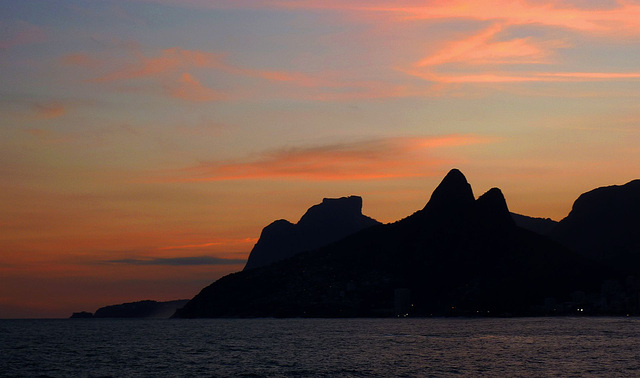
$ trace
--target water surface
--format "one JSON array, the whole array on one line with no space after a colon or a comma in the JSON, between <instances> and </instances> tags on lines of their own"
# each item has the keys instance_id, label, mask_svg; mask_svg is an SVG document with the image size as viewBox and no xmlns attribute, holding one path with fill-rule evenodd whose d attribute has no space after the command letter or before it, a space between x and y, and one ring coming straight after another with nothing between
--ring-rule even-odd
<instances>
[{"instance_id":1,"label":"water surface","mask_svg":"<svg viewBox=\"0 0 640 378\"><path fill-rule=\"evenodd\" d=\"M503 319L206 319L202 320L114 319L20 320L0 320L0 376L86 377L283 376L367 377L372 376L535 376L637 376L640 372L640 318L525 318Z\"/></svg>"}]
</instances>

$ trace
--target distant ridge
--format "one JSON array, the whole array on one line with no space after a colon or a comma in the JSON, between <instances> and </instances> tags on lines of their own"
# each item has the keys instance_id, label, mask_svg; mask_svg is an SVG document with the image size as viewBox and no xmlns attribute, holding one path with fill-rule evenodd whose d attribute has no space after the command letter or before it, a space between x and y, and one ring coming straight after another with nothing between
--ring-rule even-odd
<instances>
[{"instance_id":1,"label":"distant ridge","mask_svg":"<svg viewBox=\"0 0 640 378\"><path fill-rule=\"evenodd\" d=\"M549 218L541 218L531 217L515 213L511 213L512 217L518 226L523 228L537 233L541 235L548 235L559 222L553 220Z\"/></svg>"},{"instance_id":2,"label":"distant ridge","mask_svg":"<svg viewBox=\"0 0 640 378\"><path fill-rule=\"evenodd\" d=\"M277 220L264 228L258 241L252 250L244 269L246 270L269 265L273 263L290 257L301 252L314 250L344 238L349 235L368 227L379 224L379 222L362 214L362 198L357 196L336 198L324 198L322 203L313 206L307 210L296 225L286 220Z\"/></svg>"},{"instance_id":3,"label":"distant ridge","mask_svg":"<svg viewBox=\"0 0 640 378\"><path fill-rule=\"evenodd\" d=\"M455 168L447 174L423 209L400 221L391 224L372 226L313 252L303 253L261 268L249 269L222 278L205 288L173 316L178 317L301 317L470 315L537 315L553 313L571 313L585 308L592 313L605 313L608 309L599 298L599 290L605 280L618 277L616 272L593 263L545 237L517 226L499 188L493 188L476 200L470 186L461 172Z\"/></svg>"},{"instance_id":4,"label":"distant ridge","mask_svg":"<svg viewBox=\"0 0 640 378\"><path fill-rule=\"evenodd\" d=\"M184 306L189 301L185 299L161 302L150 300L145 300L120 304L107 306L99 308L94 314L85 311L79 312L74 312L71 318L169 318L178 309Z\"/></svg>"}]
</instances>

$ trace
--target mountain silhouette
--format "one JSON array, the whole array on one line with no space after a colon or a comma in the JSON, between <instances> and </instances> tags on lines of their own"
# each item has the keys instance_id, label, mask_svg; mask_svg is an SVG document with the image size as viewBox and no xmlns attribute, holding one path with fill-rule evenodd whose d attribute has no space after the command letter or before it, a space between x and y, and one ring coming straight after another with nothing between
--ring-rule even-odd
<instances>
[{"instance_id":1,"label":"mountain silhouette","mask_svg":"<svg viewBox=\"0 0 640 378\"><path fill-rule=\"evenodd\" d=\"M559 222L553 220L549 218L541 218L531 217L520 214L514 213L510 213L517 226L521 227L528 230L532 231L541 235L548 235L552 230Z\"/></svg>"},{"instance_id":2,"label":"mountain silhouette","mask_svg":"<svg viewBox=\"0 0 640 378\"><path fill-rule=\"evenodd\" d=\"M362 198L357 196L338 198L324 198L322 203L313 206L307 210L296 225L286 220L277 220L264 228L258 241L252 250L246 263L245 270L269 265L277 261L283 260L301 252L314 250L344 238L349 235L368 227L379 224L379 222L362 214Z\"/></svg>"},{"instance_id":3,"label":"mountain silhouette","mask_svg":"<svg viewBox=\"0 0 640 378\"><path fill-rule=\"evenodd\" d=\"M617 268L629 270L636 274L640 273L640 180L635 180L626 184L598 188L583 194L574 202L572 209L568 216L559 222L549 235L571 249L588 258Z\"/></svg>"},{"instance_id":4,"label":"mountain silhouette","mask_svg":"<svg viewBox=\"0 0 640 378\"><path fill-rule=\"evenodd\" d=\"M462 173L455 169L448 173L423 209L395 223L369 227L316 251L300 253L265 267L245 270L222 278L205 288L173 316L178 317L299 317L388 316L409 314L415 316L442 315L530 315L547 313L555 303L568 303L576 292L595 296L605 278L614 276L615 272L605 269L575 254L565 247L543 236L517 226L509 212L503 193L495 187L475 200L471 187Z\"/></svg>"}]
</instances>

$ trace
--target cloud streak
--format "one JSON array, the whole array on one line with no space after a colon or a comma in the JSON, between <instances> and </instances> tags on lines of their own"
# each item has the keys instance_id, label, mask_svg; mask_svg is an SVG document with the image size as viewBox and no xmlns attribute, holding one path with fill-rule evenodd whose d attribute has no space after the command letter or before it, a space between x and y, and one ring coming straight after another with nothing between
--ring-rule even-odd
<instances>
[{"instance_id":1,"label":"cloud streak","mask_svg":"<svg viewBox=\"0 0 640 378\"><path fill-rule=\"evenodd\" d=\"M532 38L516 38L504 40L503 34L508 36L508 28L502 24L495 24L463 39L446 43L441 49L415 63L409 69L398 69L407 74L432 82L450 84L473 83L500 83L606 81L635 80L640 78L640 72L546 72L513 70L514 66L539 66L551 63L550 58L557 49L570 46L563 40L537 41Z\"/></svg>"},{"instance_id":2,"label":"cloud streak","mask_svg":"<svg viewBox=\"0 0 640 378\"><path fill-rule=\"evenodd\" d=\"M67 113L67 106L59 102L49 102L47 103L37 103L33 104L33 111L37 119L45 120L50 119L61 117Z\"/></svg>"},{"instance_id":3,"label":"cloud streak","mask_svg":"<svg viewBox=\"0 0 640 378\"><path fill-rule=\"evenodd\" d=\"M349 1L337 0L302 1L298 0L221 0L217 1L199 0L143 0L141 1L167 4L183 7L217 9L284 9L294 11L319 11L344 13L357 20L370 20L378 22L384 17L388 22L397 23L412 21L431 21L455 19L498 22L509 25L539 25L565 28L585 32L634 35L640 30L640 6L637 2L626 0L617 1L606 6L594 6L588 3L551 0L480 0L476 1L454 0L447 1L401 0L391 2L387 0L353 0Z\"/></svg>"},{"instance_id":4,"label":"cloud streak","mask_svg":"<svg viewBox=\"0 0 640 378\"><path fill-rule=\"evenodd\" d=\"M240 239L222 239L218 241L196 244L191 244L171 246L167 246L158 248L158 250L170 250L193 249L204 248L223 245L229 245L236 244L234 245L252 244L256 243L258 239L256 238L244 238Z\"/></svg>"},{"instance_id":5,"label":"cloud streak","mask_svg":"<svg viewBox=\"0 0 640 378\"><path fill-rule=\"evenodd\" d=\"M195 50L183 49L178 46L161 50L157 56L148 57L136 50L136 62L128 65L105 75L92 79L91 82L106 82L154 77L166 74L178 73L184 81L186 75L193 80L193 76L188 71L201 68L217 70L227 74L256 78L274 82L291 82L303 86L310 86L327 85L314 78L299 72L293 72L251 69L232 65L227 62L225 54ZM62 60L67 63L79 65L93 60L91 57L79 53L68 55ZM337 85L337 82L332 84Z\"/></svg>"},{"instance_id":6,"label":"cloud streak","mask_svg":"<svg viewBox=\"0 0 640 378\"><path fill-rule=\"evenodd\" d=\"M466 65L533 63L543 63L551 53L550 49L540 43L534 41L530 38L518 38L505 41L495 39L504 29L504 25L494 24L488 28L462 40L450 42L440 50L416 63L416 67L428 67L451 63L462 62ZM554 47L564 46L560 43L556 43Z\"/></svg>"},{"instance_id":7,"label":"cloud streak","mask_svg":"<svg viewBox=\"0 0 640 378\"><path fill-rule=\"evenodd\" d=\"M189 257L158 258L140 259L128 259L108 260L109 263L132 265L151 266L190 266L213 265L236 265L245 264L247 260L239 259L227 259L208 256L193 256Z\"/></svg>"},{"instance_id":8,"label":"cloud streak","mask_svg":"<svg viewBox=\"0 0 640 378\"><path fill-rule=\"evenodd\" d=\"M640 5L629 1L620 1L616 7L605 8L581 7L557 1L492 0L466 1L461 0L443 1L404 0L392 2L377 0L372 1L366 0L343 1L335 0L313 1L282 0L270 2L261 2L264 6L268 3L287 9L310 9L328 11L345 12L356 18L365 18L386 16L390 22L422 21L450 19L462 19L482 21L493 21L511 25L541 25L566 28L585 32L634 34L640 30Z\"/></svg>"},{"instance_id":9,"label":"cloud streak","mask_svg":"<svg viewBox=\"0 0 640 378\"><path fill-rule=\"evenodd\" d=\"M446 135L437 137L415 138L390 138L348 143L331 144L318 146L285 148L262 153L257 158L235 161L204 163L175 172L165 181L214 181L264 179L290 179L320 181L389 179L404 177L416 177L430 175L437 171L437 167L452 161L431 156L431 152L437 149L495 142L493 138L474 135Z\"/></svg>"},{"instance_id":10,"label":"cloud streak","mask_svg":"<svg viewBox=\"0 0 640 378\"><path fill-rule=\"evenodd\" d=\"M227 95L221 91L211 88L204 84L191 71L199 69L208 69L228 71L229 67L223 60L223 55L196 50L189 50L176 47L161 50L156 56L149 57L142 54L135 43L135 47L127 49L133 54L132 61L106 74L94 78L86 81L93 83L107 83L148 79L158 83L165 94L174 98L191 102L202 102L217 101L226 99ZM62 59L63 64L88 68L97 68L101 60L87 54L81 53L65 55Z\"/></svg>"},{"instance_id":11,"label":"cloud streak","mask_svg":"<svg viewBox=\"0 0 640 378\"><path fill-rule=\"evenodd\" d=\"M172 83L167 85L165 89L172 97L194 102L204 102L220 100L227 98L227 97L223 92L214 90L205 86L197 79L188 73L183 73L179 79Z\"/></svg>"},{"instance_id":12,"label":"cloud streak","mask_svg":"<svg viewBox=\"0 0 640 378\"><path fill-rule=\"evenodd\" d=\"M45 33L40 27L21 20L9 21L0 20L0 29L2 32L0 35L0 50L10 49L15 46L19 46L44 42L48 39Z\"/></svg>"}]
</instances>

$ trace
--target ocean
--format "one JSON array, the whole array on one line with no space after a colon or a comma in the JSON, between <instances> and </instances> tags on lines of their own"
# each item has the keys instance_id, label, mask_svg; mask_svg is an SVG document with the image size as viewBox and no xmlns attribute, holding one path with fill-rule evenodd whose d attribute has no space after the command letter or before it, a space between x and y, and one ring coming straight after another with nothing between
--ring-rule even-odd
<instances>
[{"instance_id":1,"label":"ocean","mask_svg":"<svg viewBox=\"0 0 640 378\"><path fill-rule=\"evenodd\" d=\"M412 377L439 376L563 376L640 376L640 318L554 318L512 318L480 319L458 318L344 319L83 319L37 320L0 320L0 376L7 377Z\"/></svg>"}]
</instances>

